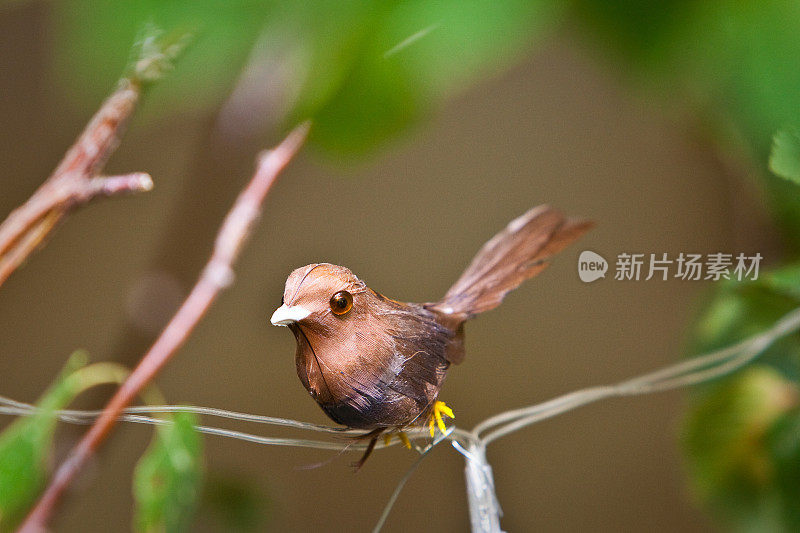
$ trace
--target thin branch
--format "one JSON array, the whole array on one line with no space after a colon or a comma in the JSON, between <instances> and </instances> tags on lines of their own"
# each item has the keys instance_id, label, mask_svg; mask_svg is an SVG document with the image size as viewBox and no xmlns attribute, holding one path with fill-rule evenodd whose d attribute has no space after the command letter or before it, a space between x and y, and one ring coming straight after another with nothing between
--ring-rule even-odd
<instances>
[{"instance_id":1,"label":"thin branch","mask_svg":"<svg viewBox=\"0 0 800 533\"><path fill-rule=\"evenodd\" d=\"M137 104L144 86L157 80L167 71L188 42L189 34L164 35L157 28L148 26L136 44L137 60L132 64L127 76L121 79L116 90L102 105L52 174L33 194L26 203L11 212L0 226L0 287L31 254L66 215L73 209L97 197L148 191L153 187L152 179L146 173L135 173L123 176L107 177L99 176L106 162L118 146L122 133Z\"/></svg>"},{"instance_id":2,"label":"thin branch","mask_svg":"<svg viewBox=\"0 0 800 533\"><path fill-rule=\"evenodd\" d=\"M117 194L146 191L152 189L152 180L147 174L139 173L130 175L126 179L116 178L107 184L105 179L97 177L104 164L119 144L119 138L140 97L141 85L132 79L125 78L121 81L118 88L104 103L53 173L34 193L27 202L12 212L0 226L0 286L4 283L14 270L33 252L56 225L71 209L101 195L108 196Z\"/></svg>"},{"instance_id":3,"label":"thin branch","mask_svg":"<svg viewBox=\"0 0 800 533\"><path fill-rule=\"evenodd\" d=\"M122 411L155 376L186 340L221 291L233 282L233 265L259 214L264 200L280 172L296 154L304 140L309 126L305 123L289 134L284 141L273 150L260 155L255 175L240 194L225 219L217 236L212 255L191 292L180 308L128 378L116 392L94 424L74 448L56 472L42 496L26 519L20 530L29 533L41 531L46 525L61 495L85 463L108 435Z\"/></svg>"}]
</instances>

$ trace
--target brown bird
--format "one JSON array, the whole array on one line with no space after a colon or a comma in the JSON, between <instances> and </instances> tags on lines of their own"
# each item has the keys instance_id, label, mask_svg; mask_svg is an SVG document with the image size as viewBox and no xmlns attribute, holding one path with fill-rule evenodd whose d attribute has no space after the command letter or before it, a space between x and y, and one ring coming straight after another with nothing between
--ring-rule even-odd
<instances>
[{"instance_id":1,"label":"brown bird","mask_svg":"<svg viewBox=\"0 0 800 533\"><path fill-rule=\"evenodd\" d=\"M310 394L333 421L348 427L369 430L362 438L370 438L369 446L356 467L363 465L380 435L397 433L406 446L411 447L402 429L427 423L433 437L435 421L441 432L445 431L442 415L453 417L452 411L438 398L448 367L464 360L464 322L478 314L498 306L505 295L523 281L540 273L552 256L582 235L592 226L590 222L565 218L560 212L547 206L538 206L517 218L484 245L464 272L441 300L431 303L405 303L391 299L371 289L347 268L327 263L314 263L294 270L286 281L282 304L271 317L272 325L289 326L297 341L296 367L299 378Z\"/></svg>"}]
</instances>

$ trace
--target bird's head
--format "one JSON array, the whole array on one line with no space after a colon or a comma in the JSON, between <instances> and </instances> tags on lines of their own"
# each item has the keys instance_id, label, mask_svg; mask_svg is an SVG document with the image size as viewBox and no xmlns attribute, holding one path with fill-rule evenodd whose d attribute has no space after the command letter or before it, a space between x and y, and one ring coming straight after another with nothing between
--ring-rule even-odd
<instances>
[{"instance_id":1,"label":"bird's head","mask_svg":"<svg viewBox=\"0 0 800 533\"><path fill-rule=\"evenodd\" d=\"M342 321L362 313L365 302L363 296L367 290L366 285L347 268L327 263L315 263L294 270L289 276L286 282L281 306L272 314L271 323L277 326L288 326L301 325L313 329L335 328Z\"/></svg>"}]
</instances>

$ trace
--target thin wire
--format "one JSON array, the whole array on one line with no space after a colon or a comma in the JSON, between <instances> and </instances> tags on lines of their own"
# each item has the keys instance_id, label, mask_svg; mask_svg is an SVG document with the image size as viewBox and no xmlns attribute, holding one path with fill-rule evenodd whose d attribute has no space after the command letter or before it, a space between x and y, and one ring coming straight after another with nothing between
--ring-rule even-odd
<instances>
[{"instance_id":1,"label":"thin wire","mask_svg":"<svg viewBox=\"0 0 800 533\"><path fill-rule=\"evenodd\" d=\"M348 448L354 450L364 450L367 444L357 443L287 438L270 437L212 426L199 425L194 428L203 433L268 445L305 447L310 448L340 450L349 444ZM239 418L240 413L209 408L193 408L189 406L142 406L126 410L134 412L189 412L200 414L215 411L214 415L251 421L256 417L261 423L265 417L257 415L245 415ZM0 411L0 415L30 415L39 411L39 407L0 396ZM53 413L60 421L84 425L91 424L98 415L100 411L58 410ZM364 431L354 430L347 430L284 419L275 419L266 423L274 423L274 420L286 420L293 427L318 431L337 433L345 437L362 435ZM154 425L163 425L171 423L169 420L136 414L124 414L117 419L124 422ZM475 439L469 432L451 426L446 438L453 440L460 438L466 440ZM411 438L424 437L426 433L424 428L410 428L405 431ZM397 444L393 442L388 445L378 442L374 449L379 449Z\"/></svg>"},{"instance_id":2,"label":"thin wire","mask_svg":"<svg viewBox=\"0 0 800 533\"><path fill-rule=\"evenodd\" d=\"M203 433L268 445L302 447L318 449L342 450L342 443L301 439L267 437L243 432L208 426L195 426L196 430ZM273 423L278 420L280 425L290 425L297 428L326 431L331 430L342 433L338 428L332 428L283 419L277 419L255 415L243 415L239 413L210 408L192 408L188 406L131 407L125 411L146 412L193 412L197 414L211 414L228 418L260 422ZM377 533L383 527L394 505L406 483L422 461L437 444L446 439L457 442L459 438L470 441L475 437L468 432L451 426L446 434L438 437L425 449L420 454L397 484L373 531ZM91 424L100 412L94 411L63 410L54 412L60 420L78 424ZM0 396L0 403L8 404L0 407L0 414L13 415L30 415L39 409L35 406ZM170 420L135 414L125 414L119 417L119 421L157 425L171 424ZM356 443L348 448L355 450L366 449L366 444ZM376 443L375 448L380 449L392 445L384 443ZM284 420L293 424L283 424Z\"/></svg>"},{"instance_id":3,"label":"thin wire","mask_svg":"<svg viewBox=\"0 0 800 533\"><path fill-rule=\"evenodd\" d=\"M532 424L593 402L611 397L640 395L670 390L711 380L720 377L740 368L753 360L776 340L800 329L800 309L795 309L780 319L768 330L732 347L717 351L707 355L611 386L594 387L574 392L541 404L500 414L479 424L473 431L485 444ZM512 421L480 438L480 433L503 422ZM733 347L738 347L742 353L735 353Z\"/></svg>"},{"instance_id":4,"label":"thin wire","mask_svg":"<svg viewBox=\"0 0 800 533\"><path fill-rule=\"evenodd\" d=\"M199 415L204 415L270 425L289 427L299 429L344 435L356 435L360 433L356 430L350 430L343 428L334 427L282 418L244 413L209 407L164 405L165 406L135 406L125 409L122 413L129 414L187 412ZM61 413L77 416L97 417L103 411L72 411L66 410Z\"/></svg>"},{"instance_id":5,"label":"thin wire","mask_svg":"<svg viewBox=\"0 0 800 533\"><path fill-rule=\"evenodd\" d=\"M127 415L133 414L186 412L200 415L204 415L270 425L274 425L341 435L360 435L359 431L304 422L289 419L244 413L215 408L198 406L164 405L162 406L134 406L124 409L123 413ZM93 420L101 414L101 410L60 410L56 412L61 420L77 423L77 419L85 420ZM0 404L29 410L36 409L34 405L22 402L0 395ZM119 420L126 420L123 416Z\"/></svg>"},{"instance_id":6,"label":"thin wire","mask_svg":"<svg viewBox=\"0 0 800 533\"><path fill-rule=\"evenodd\" d=\"M453 432L454 428L453 428L445 435L441 436L436 439L427 447L407 470L403 477L399 480L378 521L373 529L373 533L379 533L386 521L400 493L407 482L427 455L442 441L448 438L451 433Z\"/></svg>"},{"instance_id":7,"label":"thin wire","mask_svg":"<svg viewBox=\"0 0 800 533\"><path fill-rule=\"evenodd\" d=\"M286 438L267 437L244 432L209 426L195 426L196 430L203 433L268 445L285 446L293 446L320 449L342 450L343 446L341 442ZM169 420L147 416L130 414L119 417L119 421L153 425L162 425L171 424ZM0 414L17 415L29 415L39 410L34 406L27 407L5 406L0 406ZM63 421L79 424L91 424L95 417L89 417L83 416L75 417L62 411L56 411L56 416ZM355 450L363 449L366 445L357 443L349 447ZM375 448L381 448L386 446L379 444Z\"/></svg>"}]
</instances>

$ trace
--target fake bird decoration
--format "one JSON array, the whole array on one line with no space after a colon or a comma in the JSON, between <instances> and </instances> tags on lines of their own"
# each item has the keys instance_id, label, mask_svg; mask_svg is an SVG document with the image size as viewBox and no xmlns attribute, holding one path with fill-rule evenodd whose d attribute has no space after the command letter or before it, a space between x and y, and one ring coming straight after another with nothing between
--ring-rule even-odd
<instances>
[{"instance_id":1,"label":"fake bird decoration","mask_svg":"<svg viewBox=\"0 0 800 533\"><path fill-rule=\"evenodd\" d=\"M294 270L287 279L281 305L270 318L273 325L289 327L297 340L296 367L299 378L310 394L332 420L347 427L368 430L360 439L369 439L369 445L356 467L362 467L380 435L389 440L394 433L410 448L404 428L427 424L433 437L435 426L444 434L443 415L454 419L452 410L438 398L448 367L464 360L464 323L478 314L498 306L506 294L525 280L541 272L553 256L590 229L592 222L566 218L550 206L538 206L515 219L484 245L461 276L440 300L432 303L405 303L388 298L370 288L347 268L327 263L314 263Z\"/></svg>"}]
</instances>

